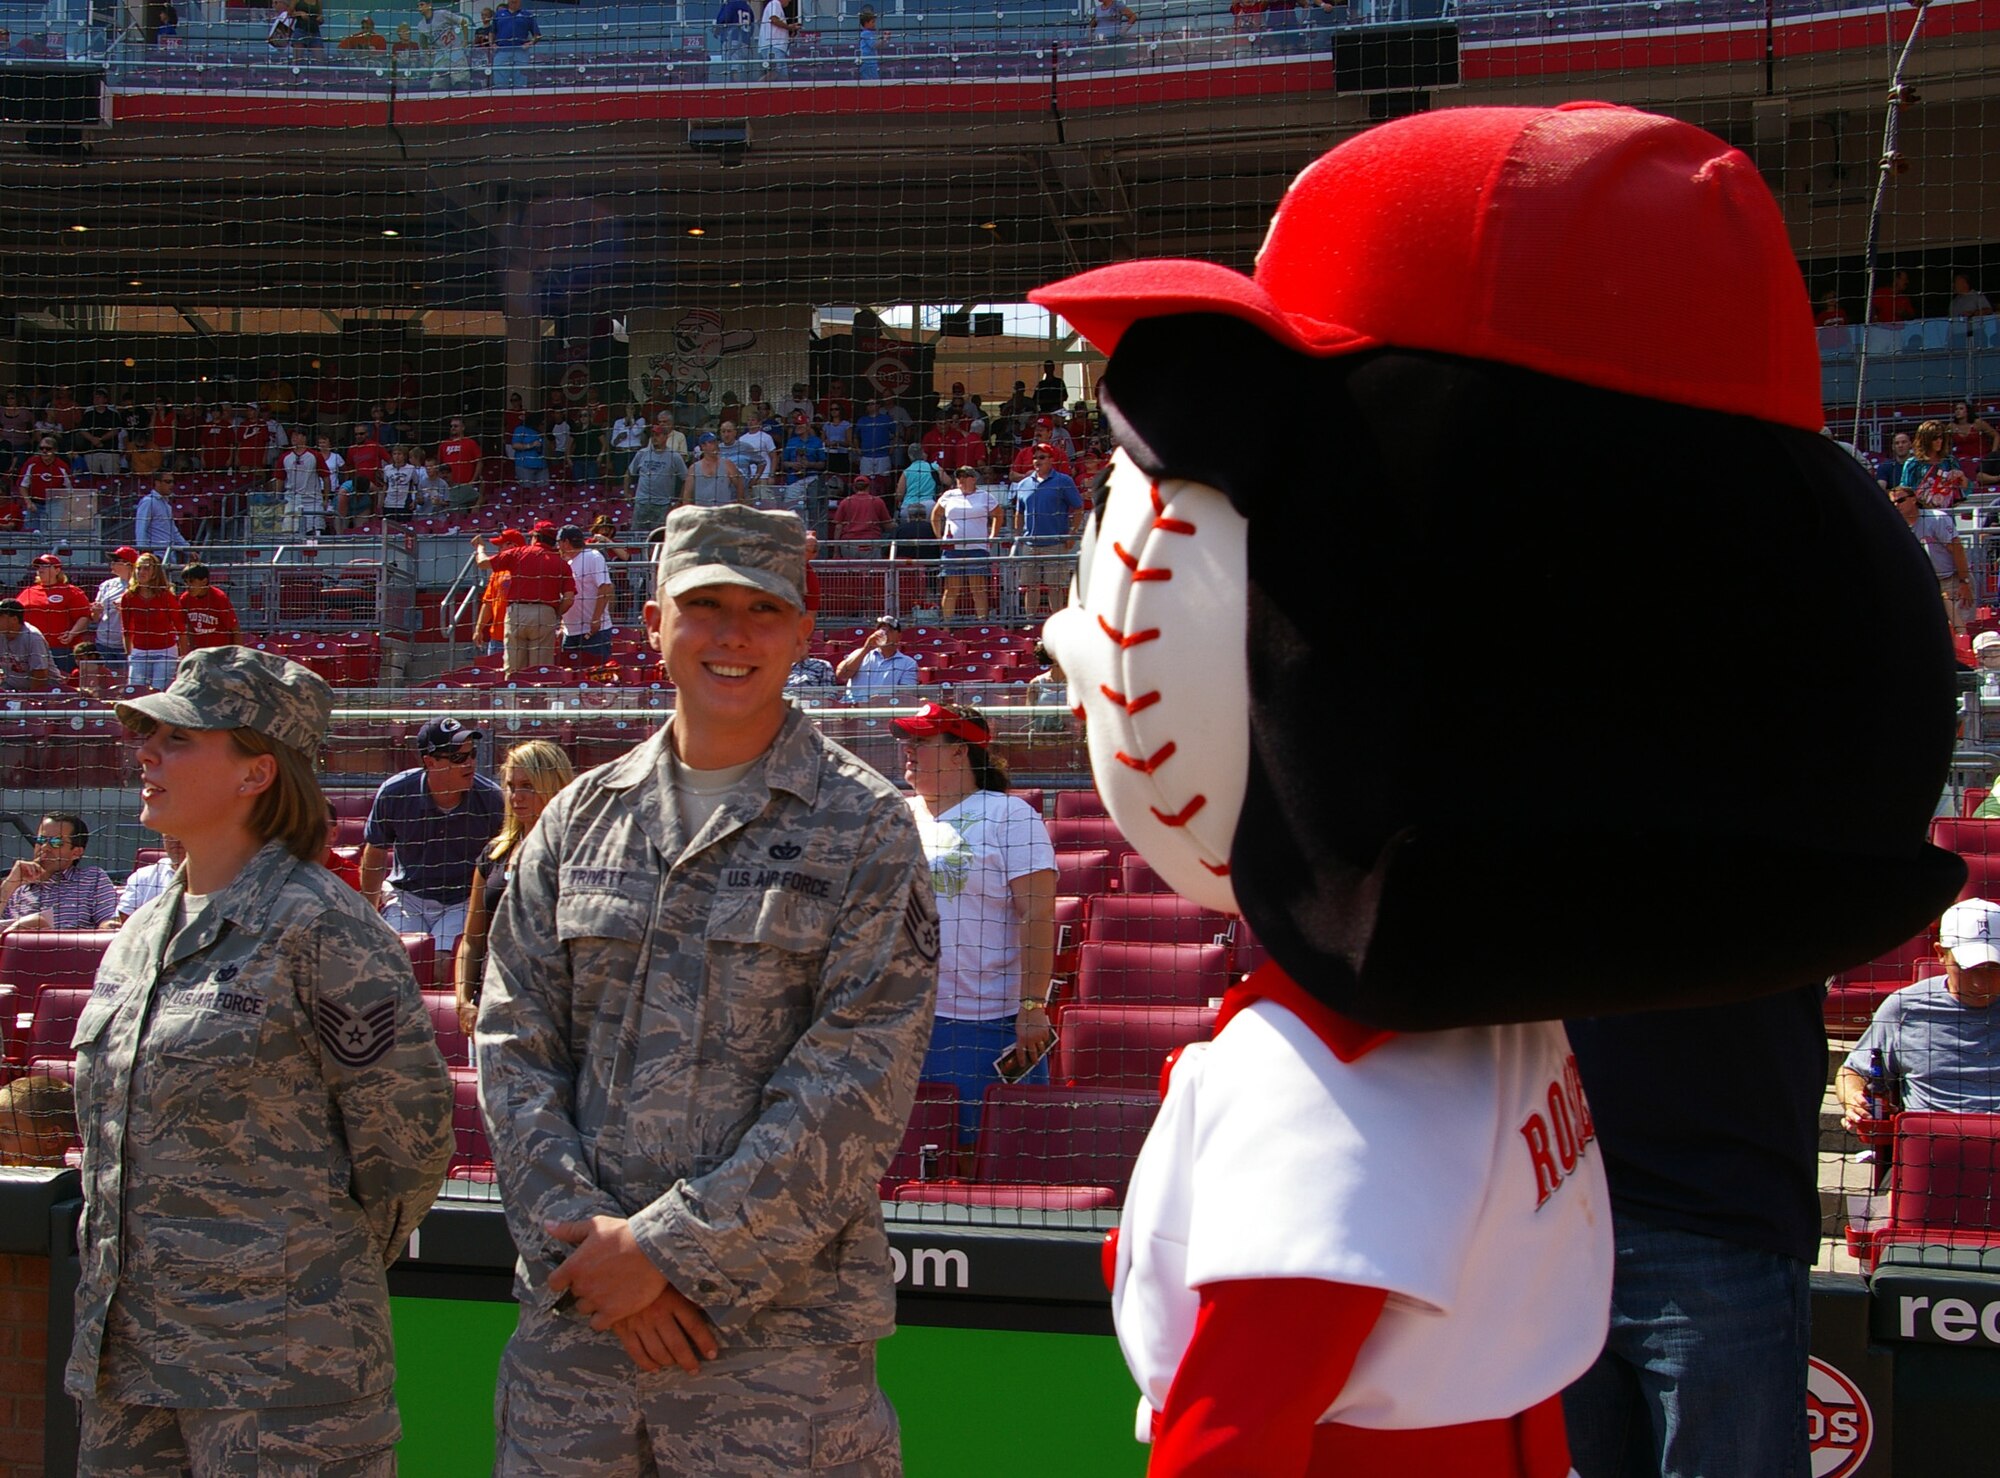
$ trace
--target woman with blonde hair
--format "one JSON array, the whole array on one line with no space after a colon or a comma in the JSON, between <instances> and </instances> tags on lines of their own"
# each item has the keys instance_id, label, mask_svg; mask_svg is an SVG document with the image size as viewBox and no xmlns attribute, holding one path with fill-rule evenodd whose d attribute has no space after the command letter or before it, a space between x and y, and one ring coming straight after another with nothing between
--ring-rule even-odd
<instances>
[{"instance_id":1,"label":"woman with blonde hair","mask_svg":"<svg viewBox=\"0 0 2000 1478\"><path fill-rule=\"evenodd\" d=\"M143 553L135 560L131 582L118 602L127 642L127 682L131 687L162 690L173 680L176 661L189 650L187 623L180 604L166 580L161 560L154 553Z\"/></svg>"},{"instance_id":2,"label":"woman with blonde hair","mask_svg":"<svg viewBox=\"0 0 2000 1478\"><path fill-rule=\"evenodd\" d=\"M490 923L506 883L509 862L551 799L574 779L575 769L569 757L558 745L545 739L520 742L508 751L500 769L506 804L502 829L475 866L464 929L460 939L454 971L455 1004L462 1030L470 1036L476 1021Z\"/></svg>"},{"instance_id":3,"label":"woman with blonde hair","mask_svg":"<svg viewBox=\"0 0 2000 1478\"><path fill-rule=\"evenodd\" d=\"M168 690L113 705L139 743L140 824L181 839L186 860L163 889L112 935L74 1036L84 1204L74 1336L64 1386L81 1405L80 1475L244 1472L242 1454L281 1453L284 1472L391 1473L399 1430L386 1273L441 1187L453 1146L451 1085L405 947L374 908L323 868L328 812L314 769L332 714L331 690L307 667L233 644L185 657Z\"/></svg>"}]
</instances>

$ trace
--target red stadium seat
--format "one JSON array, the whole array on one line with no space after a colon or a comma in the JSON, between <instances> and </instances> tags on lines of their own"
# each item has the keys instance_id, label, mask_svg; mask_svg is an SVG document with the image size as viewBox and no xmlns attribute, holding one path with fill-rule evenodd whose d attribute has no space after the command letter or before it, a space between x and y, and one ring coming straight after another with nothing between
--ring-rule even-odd
<instances>
[{"instance_id":1,"label":"red stadium seat","mask_svg":"<svg viewBox=\"0 0 2000 1478\"><path fill-rule=\"evenodd\" d=\"M72 1042L78 1018L89 1000L91 992L88 988L47 987L36 996L24 1051L29 1061L67 1061L73 1058Z\"/></svg>"},{"instance_id":2,"label":"red stadium seat","mask_svg":"<svg viewBox=\"0 0 2000 1478\"><path fill-rule=\"evenodd\" d=\"M1174 891L1143 857L1136 852L1127 854L1121 859L1120 880L1121 891L1127 894L1166 894Z\"/></svg>"},{"instance_id":3,"label":"red stadium seat","mask_svg":"<svg viewBox=\"0 0 2000 1478\"><path fill-rule=\"evenodd\" d=\"M1059 795L1057 816L1048 824L1052 841L1057 848L1105 848L1121 856L1135 850L1110 817L1089 815L1065 816L1061 814L1061 799Z\"/></svg>"},{"instance_id":4,"label":"red stadium seat","mask_svg":"<svg viewBox=\"0 0 2000 1478\"><path fill-rule=\"evenodd\" d=\"M1932 821L1931 840L1936 846L1962 855L1983 854L2000 851L2000 818L1940 817Z\"/></svg>"},{"instance_id":5,"label":"red stadium seat","mask_svg":"<svg viewBox=\"0 0 2000 1478\"><path fill-rule=\"evenodd\" d=\"M1058 846L1055 852L1058 894L1088 897L1109 893L1115 888L1118 876L1113 852L1105 849L1069 849Z\"/></svg>"},{"instance_id":6,"label":"red stadium seat","mask_svg":"<svg viewBox=\"0 0 2000 1478\"><path fill-rule=\"evenodd\" d=\"M427 989L423 994L439 1050L447 1065L455 1068L471 1066L471 1043L458 1022L455 996L448 992Z\"/></svg>"},{"instance_id":7,"label":"red stadium seat","mask_svg":"<svg viewBox=\"0 0 2000 1478\"><path fill-rule=\"evenodd\" d=\"M1059 819L1086 816L1109 816L1108 811L1100 795L1093 790L1065 790L1057 792L1056 799L1055 816Z\"/></svg>"},{"instance_id":8,"label":"red stadium seat","mask_svg":"<svg viewBox=\"0 0 2000 1478\"><path fill-rule=\"evenodd\" d=\"M1063 1011L1052 1077L1065 1086L1157 1090L1165 1057L1183 1045L1212 1037L1218 1011L1211 1006L1113 1006L1075 1005Z\"/></svg>"},{"instance_id":9,"label":"red stadium seat","mask_svg":"<svg viewBox=\"0 0 2000 1478\"><path fill-rule=\"evenodd\" d=\"M2000 1247L2000 1119L2000 1115L1908 1111L1897 1116L1887 1224L1874 1232L1873 1247L1877 1258L1885 1246L1897 1243L1967 1247Z\"/></svg>"},{"instance_id":10,"label":"red stadium seat","mask_svg":"<svg viewBox=\"0 0 2000 1478\"><path fill-rule=\"evenodd\" d=\"M899 1203L928 1203L1015 1209L1060 1210L1089 1210L1115 1208L1120 1200L1117 1190L1104 1186L1042 1185L994 1185L958 1182L913 1182L900 1187L893 1198Z\"/></svg>"},{"instance_id":11,"label":"red stadium seat","mask_svg":"<svg viewBox=\"0 0 2000 1478\"><path fill-rule=\"evenodd\" d=\"M455 1067L451 1071L454 1099L453 1110L454 1149L448 1173L457 1178L461 1172L482 1169L491 1171L492 1155L479 1109L476 1073L472 1069Z\"/></svg>"},{"instance_id":12,"label":"red stadium seat","mask_svg":"<svg viewBox=\"0 0 2000 1478\"><path fill-rule=\"evenodd\" d=\"M413 972L420 989L430 991L437 988L436 973L437 956L435 942L429 934L401 934L404 946L409 956Z\"/></svg>"},{"instance_id":13,"label":"red stadium seat","mask_svg":"<svg viewBox=\"0 0 2000 1478\"><path fill-rule=\"evenodd\" d=\"M1203 1006L1223 997L1231 981L1228 947L1220 944L1164 944L1086 941L1079 950L1077 1003L1088 1005L1174 1005Z\"/></svg>"},{"instance_id":14,"label":"red stadium seat","mask_svg":"<svg viewBox=\"0 0 2000 1478\"><path fill-rule=\"evenodd\" d=\"M1923 976L1942 971L1937 963L1934 933L1927 930L1871 961L1842 972L1830 979L1823 1013L1828 1029L1838 1035L1854 1035L1865 1029L1883 998Z\"/></svg>"},{"instance_id":15,"label":"red stadium seat","mask_svg":"<svg viewBox=\"0 0 2000 1478\"><path fill-rule=\"evenodd\" d=\"M1108 1186L1122 1199L1134 1160L1159 1107L1158 1093L996 1084L986 1091L973 1179L984 1184Z\"/></svg>"},{"instance_id":16,"label":"red stadium seat","mask_svg":"<svg viewBox=\"0 0 2000 1478\"><path fill-rule=\"evenodd\" d=\"M1208 944L1228 935L1230 917L1168 892L1136 894L1114 894L1096 899L1089 910L1085 935L1087 941L1110 942Z\"/></svg>"},{"instance_id":17,"label":"red stadium seat","mask_svg":"<svg viewBox=\"0 0 2000 1478\"><path fill-rule=\"evenodd\" d=\"M900 1145L877 1187L881 1199L895 1198L898 1188L921 1180L925 1147L935 1146L939 1164L931 1170L933 1176L955 1174L959 1096L956 1086L947 1083L919 1082L912 1112Z\"/></svg>"},{"instance_id":18,"label":"red stadium seat","mask_svg":"<svg viewBox=\"0 0 2000 1478\"><path fill-rule=\"evenodd\" d=\"M1969 787L1963 792L1962 803L1962 812L1969 818L1986 799L1990 793L1990 787Z\"/></svg>"},{"instance_id":19,"label":"red stadium seat","mask_svg":"<svg viewBox=\"0 0 2000 1478\"><path fill-rule=\"evenodd\" d=\"M1074 975L1086 914L1086 897L1079 895L1058 894L1054 902L1054 913L1056 960L1053 968L1056 975Z\"/></svg>"},{"instance_id":20,"label":"red stadium seat","mask_svg":"<svg viewBox=\"0 0 2000 1478\"><path fill-rule=\"evenodd\" d=\"M1269 957L1262 941L1255 934L1247 920L1237 919L1233 935L1233 971L1239 976L1245 976L1253 972L1267 961Z\"/></svg>"},{"instance_id":21,"label":"red stadium seat","mask_svg":"<svg viewBox=\"0 0 2000 1478\"><path fill-rule=\"evenodd\" d=\"M1037 815L1042 815L1044 811L1044 791L1039 788L1013 788L1008 793L1030 805Z\"/></svg>"},{"instance_id":22,"label":"red stadium seat","mask_svg":"<svg viewBox=\"0 0 2000 1478\"><path fill-rule=\"evenodd\" d=\"M88 931L30 931L13 932L0 941L0 985L12 993L3 1009L24 1015L37 1010L37 997L49 988L80 991L88 995L104 952L113 936L107 933Z\"/></svg>"},{"instance_id":23,"label":"red stadium seat","mask_svg":"<svg viewBox=\"0 0 2000 1478\"><path fill-rule=\"evenodd\" d=\"M1967 881L1958 895L1959 900L1978 898L1991 900L2000 899L2000 853L1975 853L1960 853L1968 869Z\"/></svg>"}]
</instances>

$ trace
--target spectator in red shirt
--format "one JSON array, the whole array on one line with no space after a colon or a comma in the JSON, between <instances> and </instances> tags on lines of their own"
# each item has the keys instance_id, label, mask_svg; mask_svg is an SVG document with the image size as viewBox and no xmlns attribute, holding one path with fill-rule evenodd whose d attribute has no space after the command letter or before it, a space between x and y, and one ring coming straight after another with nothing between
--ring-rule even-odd
<instances>
[{"instance_id":1,"label":"spectator in red shirt","mask_svg":"<svg viewBox=\"0 0 2000 1478\"><path fill-rule=\"evenodd\" d=\"M449 434L440 444L437 451L437 460L451 487L451 504L456 507L476 507L480 500L480 471L482 451L478 442L467 434L463 417L453 417L449 424Z\"/></svg>"},{"instance_id":2,"label":"spectator in red shirt","mask_svg":"<svg viewBox=\"0 0 2000 1478\"><path fill-rule=\"evenodd\" d=\"M556 549L558 527L547 519L534 523L531 542L516 549L489 552L484 535L476 535L473 540L475 562L482 568L508 574L505 617L503 669L508 675L530 667L551 665L554 661L559 619L576 597L576 585L568 563Z\"/></svg>"},{"instance_id":3,"label":"spectator in red shirt","mask_svg":"<svg viewBox=\"0 0 2000 1478\"><path fill-rule=\"evenodd\" d=\"M189 650L188 626L179 601L168 585L158 556L145 552L134 562L132 582L119 602L128 652L127 681L130 686L162 691L172 683L177 660Z\"/></svg>"},{"instance_id":4,"label":"spectator in red shirt","mask_svg":"<svg viewBox=\"0 0 2000 1478\"><path fill-rule=\"evenodd\" d=\"M57 438L46 434L38 439L36 455L28 460L18 481L18 487L24 507L25 526L30 529L39 528L42 508L51 493L74 486L68 462L59 454Z\"/></svg>"},{"instance_id":5,"label":"spectator in red shirt","mask_svg":"<svg viewBox=\"0 0 2000 1478\"><path fill-rule=\"evenodd\" d=\"M1834 291L1828 290L1816 302L1815 323L1819 327L1845 326L1849 320Z\"/></svg>"},{"instance_id":6,"label":"spectator in red shirt","mask_svg":"<svg viewBox=\"0 0 2000 1478\"><path fill-rule=\"evenodd\" d=\"M1016 453L1010 465L1010 479L1017 482L1034 470L1033 464L1035 453L1045 451L1051 455L1055 469L1075 477L1072 461L1060 447L1049 441L1040 441L1025 445Z\"/></svg>"},{"instance_id":7,"label":"spectator in red shirt","mask_svg":"<svg viewBox=\"0 0 2000 1478\"><path fill-rule=\"evenodd\" d=\"M375 437L372 427L367 423L355 423L353 427L354 439L345 454L347 466L359 485L364 481L371 486L379 484L381 469L387 458L386 449Z\"/></svg>"},{"instance_id":8,"label":"spectator in red shirt","mask_svg":"<svg viewBox=\"0 0 2000 1478\"><path fill-rule=\"evenodd\" d=\"M24 531L27 522L28 506L23 497L15 490L0 488L0 533Z\"/></svg>"},{"instance_id":9,"label":"spectator in red shirt","mask_svg":"<svg viewBox=\"0 0 2000 1478\"><path fill-rule=\"evenodd\" d=\"M47 641L57 668L66 675L74 670L73 644L92 630L89 594L68 581L60 558L53 553L38 555L34 561L34 580L18 597L23 607L25 622L40 632Z\"/></svg>"},{"instance_id":10,"label":"spectator in red shirt","mask_svg":"<svg viewBox=\"0 0 2000 1478\"><path fill-rule=\"evenodd\" d=\"M832 533L835 540L853 546L841 551L847 557L872 558L881 554L880 543L890 524L890 514L886 502L873 491L873 480L864 474L855 478L852 491L836 505L832 513Z\"/></svg>"},{"instance_id":11,"label":"spectator in red shirt","mask_svg":"<svg viewBox=\"0 0 2000 1478\"><path fill-rule=\"evenodd\" d=\"M1917 317L1916 311L1908 292L1910 285L1910 275L1907 270L1898 269L1894 273L1889 285L1875 289L1871 299L1871 320L1880 323L1900 323Z\"/></svg>"},{"instance_id":12,"label":"spectator in red shirt","mask_svg":"<svg viewBox=\"0 0 2000 1478\"><path fill-rule=\"evenodd\" d=\"M239 638L239 622L232 603L226 594L212 584L210 567L198 562L187 565L182 573L185 587L177 599L188 630L188 650L234 644Z\"/></svg>"},{"instance_id":13,"label":"spectator in red shirt","mask_svg":"<svg viewBox=\"0 0 2000 1478\"><path fill-rule=\"evenodd\" d=\"M49 418L67 436L80 428L84 408L74 400L70 387L66 385L57 385L54 390L48 409Z\"/></svg>"},{"instance_id":14,"label":"spectator in red shirt","mask_svg":"<svg viewBox=\"0 0 2000 1478\"><path fill-rule=\"evenodd\" d=\"M234 459L237 470L263 472L269 459L270 445L269 425L261 410L251 407L234 429Z\"/></svg>"},{"instance_id":15,"label":"spectator in red shirt","mask_svg":"<svg viewBox=\"0 0 2000 1478\"><path fill-rule=\"evenodd\" d=\"M209 410L199 431L198 439L201 470L209 472L227 471L233 462L235 453L235 429L229 407L224 403Z\"/></svg>"}]
</instances>

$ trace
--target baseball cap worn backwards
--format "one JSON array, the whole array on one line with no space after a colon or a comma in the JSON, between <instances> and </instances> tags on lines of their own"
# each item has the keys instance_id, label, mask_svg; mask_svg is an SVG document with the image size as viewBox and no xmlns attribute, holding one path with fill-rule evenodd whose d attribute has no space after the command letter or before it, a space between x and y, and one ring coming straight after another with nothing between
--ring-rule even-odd
<instances>
[{"instance_id":1,"label":"baseball cap worn backwards","mask_svg":"<svg viewBox=\"0 0 2000 1478\"><path fill-rule=\"evenodd\" d=\"M792 513L760 510L733 504L713 507L685 505L668 514L659 562L660 589L665 599L708 585L731 584L761 590L797 609L804 610L805 534L803 523Z\"/></svg>"},{"instance_id":2,"label":"baseball cap worn backwards","mask_svg":"<svg viewBox=\"0 0 2000 1478\"><path fill-rule=\"evenodd\" d=\"M1292 181L1249 277L1200 260L1142 260L1087 272L1030 293L1108 353L1137 320L1198 313L1241 317L1287 348L1320 359L1387 346L1505 363L1618 392L1819 431L1823 423L1819 364L1810 304L1777 203L1747 156L1688 123L1608 103L1574 102L1551 108L1475 107L1445 109L1374 127L1329 151Z\"/></svg>"},{"instance_id":3,"label":"baseball cap worn backwards","mask_svg":"<svg viewBox=\"0 0 2000 1478\"><path fill-rule=\"evenodd\" d=\"M328 683L309 668L277 655L235 645L196 650L180 660L173 683L164 691L114 704L114 714L129 728L137 716L162 724L201 730L249 729L310 756L324 742L330 723L332 696Z\"/></svg>"}]
</instances>

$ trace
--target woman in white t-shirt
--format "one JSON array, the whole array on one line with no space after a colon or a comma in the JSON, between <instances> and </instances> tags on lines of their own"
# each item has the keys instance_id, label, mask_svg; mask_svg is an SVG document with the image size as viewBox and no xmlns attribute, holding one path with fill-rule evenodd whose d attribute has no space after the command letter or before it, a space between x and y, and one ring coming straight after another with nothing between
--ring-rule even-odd
<instances>
[{"instance_id":1,"label":"woman in white t-shirt","mask_svg":"<svg viewBox=\"0 0 2000 1478\"><path fill-rule=\"evenodd\" d=\"M632 457L646 442L648 426L642 407L635 403L628 403L625 415L613 421L609 443L612 453L611 481L623 480Z\"/></svg>"},{"instance_id":2,"label":"woman in white t-shirt","mask_svg":"<svg viewBox=\"0 0 2000 1478\"><path fill-rule=\"evenodd\" d=\"M1007 793L1007 772L990 753L991 727L975 708L931 703L911 717L895 720L904 754L905 777L916 793L911 802L931 869L940 922L939 987L936 1024L921 1076L926 1081L953 1083L960 1093L960 1137L967 1148L976 1133L983 1092L996 1079L995 1060L1011 1054L1017 1063L1041 1058L1052 1041L1046 998L1054 961L1055 855L1045 823L1031 805ZM1023 1081L1047 1081L1046 1061L1035 1066Z\"/></svg>"},{"instance_id":3,"label":"woman in white t-shirt","mask_svg":"<svg viewBox=\"0 0 2000 1478\"><path fill-rule=\"evenodd\" d=\"M977 619L983 623L989 618L990 540L998 539L1005 511L997 495L990 489L980 487L978 470L969 466L958 467L954 487L944 492L929 515L934 533L943 543L943 589L940 610L945 621L951 621L963 597L969 594Z\"/></svg>"}]
</instances>

